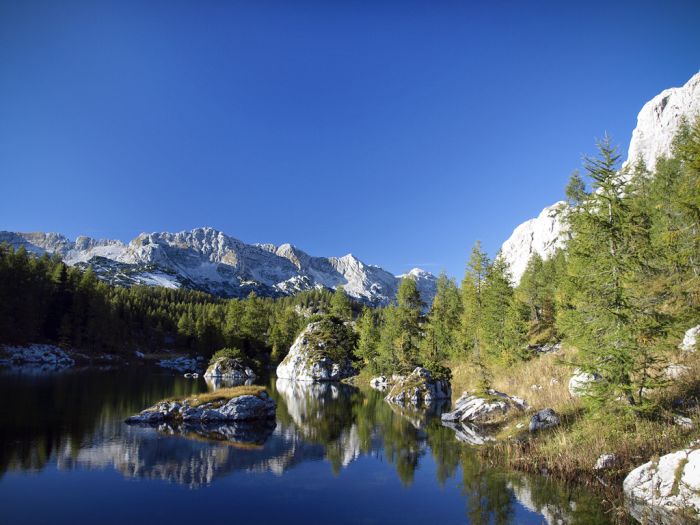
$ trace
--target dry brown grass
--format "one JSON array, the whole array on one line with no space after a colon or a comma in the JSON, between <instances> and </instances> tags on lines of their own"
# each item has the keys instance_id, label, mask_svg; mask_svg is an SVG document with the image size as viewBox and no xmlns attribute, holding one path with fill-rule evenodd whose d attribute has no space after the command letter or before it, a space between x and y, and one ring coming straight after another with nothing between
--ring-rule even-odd
<instances>
[{"instance_id":1,"label":"dry brown grass","mask_svg":"<svg viewBox=\"0 0 700 525\"><path fill-rule=\"evenodd\" d=\"M266 391L265 386L253 385L242 385L228 388L223 388L210 392L200 393L187 398L172 398L168 401L177 401L182 402L187 400L191 406L198 406L206 403L210 403L220 401L227 401L233 398L245 395L253 395L257 396Z\"/></svg>"},{"instance_id":2,"label":"dry brown grass","mask_svg":"<svg viewBox=\"0 0 700 525\"><path fill-rule=\"evenodd\" d=\"M581 401L569 395L568 388L568 382L573 368L566 363L570 361L574 352L570 349L565 349L556 354L546 354L528 361L508 366L496 366L492 368L493 377L492 386L497 390L525 399L531 407L538 409L549 407L560 413L573 413L581 409ZM454 399L459 397L463 391L473 391L477 389L477 379L468 363L462 362L450 363L453 376L452 382ZM539 390L532 387L538 384Z\"/></svg>"},{"instance_id":3,"label":"dry brown grass","mask_svg":"<svg viewBox=\"0 0 700 525\"><path fill-rule=\"evenodd\" d=\"M546 471L562 479L583 481L600 479L616 485L630 470L654 457L688 446L689 442L700 435L700 410L691 402L700 397L700 355L676 355L672 361L689 367L689 371L683 378L673 381L668 387L654 392L662 409L652 417L644 418L620 411L613 414L590 415L584 409L583 402L568 393L568 381L574 368L569 365L576 351L565 348L559 355L548 354L510 367L493 368L493 387L506 393L524 398L531 407L529 413L516 416L502 430L498 437L505 438L496 445L480 449L480 455L495 464L506 464L525 471L538 472ZM547 407L553 408L562 418L562 426L534 435L528 435L526 428L517 431L515 424L528 422L532 412ZM459 396L462 390L475 389L477 379L470 374L468 365L458 364L453 367L454 396ZM615 469L598 474L593 468L599 455L613 452L620 460ZM690 431L672 423L673 415L679 410L692 419L695 427ZM677 399L690 400L690 407L678 409ZM533 391L532 384L542 385L541 389ZM518 436L519 440L507 439Z\"/></svg>"}]
</instances>

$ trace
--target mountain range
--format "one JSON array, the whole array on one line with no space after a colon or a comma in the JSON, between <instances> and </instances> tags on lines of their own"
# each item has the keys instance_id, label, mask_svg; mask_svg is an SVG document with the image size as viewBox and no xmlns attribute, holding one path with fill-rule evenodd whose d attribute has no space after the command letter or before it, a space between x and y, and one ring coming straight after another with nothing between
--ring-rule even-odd
<instances>
[{"instance_id":1,"label":"mountain range","mask_svg":"<svg viewBox=\"0 0 700 525\"><path fill-rule=\"evenodd\" d=\"M388 305L394 298L401 280L407 278L415 280L423 301L429 306L435 294L437 278L429 272L416 268L403 275L395 276L380 267L366 264L351 254L340 257L313 257L291 244L247 244L212 228L205 227L177 233L142 233L128 243L116 240L99 240L82 236L73 241L57 233L34 233L0 232L0 243L5 242L16 248L23 246L32 254L59 254L65 263L81 267L91 266L99 278L117 285L150 285L174 288L184 287L203 291L223 297L244 297L254 291L259 295L277 297L315 288L335 288L341 284L348 295L364 303L376 306Z\"/></svg>"},{"instance_id":2,"label":"mountain range","mask_svg":"<svg viewBox=\"0 0 700 525\"><path fill-rule=\"evenodd\" d=\"M117 240L99 240L82 236L73 241L57 233L23 233L0 231L0 243L6 242L16 248L23 246L31 253L39 254L48 253L60 255L66 264L93 268L99 278L114 284L128 286L134 284L196 289L224 297L244 297L254 290L258 295L277 297L315 288L335 288L342 285L349 296L372 306L384 306L393 301L402 278L415 279L423 301L429 306L436 292L437 277L417 267L404 275L396 276L378 266L366 264L350 254L339 257L314 257L290 244L247 244L213 228L205 227L177 233L142 233L128 243ZM683 86L665 90L644 105L637 118L637 125L633 132L625 164L642 159L648 167L653 168L658 157L671 153L672 142L684 119L689 120L700 114L700 72ZM511 269L514 283L518 283L532 255L536 253L546 259L566 243L569 233L564 220L567 204L561 201L543 209L539 216L520 224L502 245L501 252Z\"/></svg>"}]
</instances>

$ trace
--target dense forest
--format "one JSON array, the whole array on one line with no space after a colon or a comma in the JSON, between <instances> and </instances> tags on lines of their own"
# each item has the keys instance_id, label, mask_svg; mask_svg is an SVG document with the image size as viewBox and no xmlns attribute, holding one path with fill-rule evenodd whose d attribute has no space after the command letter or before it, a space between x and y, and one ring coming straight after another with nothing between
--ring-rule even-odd
<instances>
[{"instance_id":1,"label":"dense forest","mask_svg":"<svg viewBox=\"0 0 700 525\"><path fill-rule=\"evenodd\" d=\"M622 395L633 412L653 409L644 393L664 383L662 369L684 330L698 322L700 304L700 122L684 126L675 141L673 155L648 168L640 162L620 169L619 155L607 137L598 144L598 155L585 159L583 176L574 172L566 189L568 206L562 210L571 235L566 247L546 260L534 255L518 285L514 288L508 266L499 254L492 261L478 243L472 249L461 284L442 273L432 305L424 305L413 280L402 280L395 304L382 309L362 308L342 291L314 290L275 300L252 295L244 300L223 300L199 292L147 287L121 288L100 282L90 270L80 271L46 255L39 257L0 246L0 341L8 343L47 341L66 347L108 352L163 347L209 355L223 347L236 347L257 363L277 362L282 358L300 330L317 314L328 314L354 325L357 335L354 359L374 373L404 372L420 364L441 376L450 376L449 362L468 361L483 390L489 388L492 368L530 359L544 345L563 341L578 349L575 365L605 378L595 384L591 401L603 404Z\"/></svg>"},{"instance_id":2,"label":"dense forest","mask_svg":"<svg viewBox=\"0 0 700 525\"><path fill-rule=\"evenodd\" d=\"M224 347L240 349L253 361L261 364L278 360L284 355L308 317L321 312L339 311L349 319L357 306L347 298L341 288L335 295L330 291L322 289L307 291L297 295L273 300L252 295L242 300L223 300L198 291L141 286L126 288L100 282L89 268L85 271L66 265L57 257L31 255L21 248L16 250L0 244L0 342L14 344L45 342L83 351L88 354L172 350L195 353L207 356Z\"/></svg>"}]
</instances>

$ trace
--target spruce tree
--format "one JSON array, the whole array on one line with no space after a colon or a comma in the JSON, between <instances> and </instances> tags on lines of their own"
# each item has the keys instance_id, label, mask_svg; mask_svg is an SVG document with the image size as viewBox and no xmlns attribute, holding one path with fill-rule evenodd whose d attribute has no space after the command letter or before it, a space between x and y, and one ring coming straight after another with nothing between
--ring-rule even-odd
<instances>
[{"instance_id":1,"label":"spruce tree","mask_svg":"<svg viewBox=\"0 0 700 525\"><path fill-rule=\"evenodd\" d=\"M330 313L335 316L344 321L352 321L352 309L350 301L342 285L338 285L335 290L331 298L330 309Z\"/></svg>"},{"instance_id":2,"label":"spruce tree","mask_svg":"<svg viewBox=\"0 0 700 525\"><path fill-rule=\"evenodd\" d=\"M466 355L469 356L478 376L478 383L480 391L485 392L490 388L491 379L484 352L484 306L483 302L484 286L490 263L487 254L481 250L481 245L478 241L472 250L462 285L462 342Z\"/></svg>"}]
</instances>

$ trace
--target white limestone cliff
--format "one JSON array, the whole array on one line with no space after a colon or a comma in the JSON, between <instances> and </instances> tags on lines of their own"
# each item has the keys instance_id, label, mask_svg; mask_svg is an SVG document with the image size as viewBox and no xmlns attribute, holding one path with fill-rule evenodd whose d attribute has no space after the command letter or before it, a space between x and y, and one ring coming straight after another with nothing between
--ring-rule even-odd
<instances>
[{"instance_id":1,"label":"white limestone cliff","mask_svg":"<svg viewBox=\"0 0 700 525\"><path fill-rule=\"evenodd\" d=\"M696 73L684 86L665 90L644 105L637 118L637 125L633 132L625 165L641 159L649 169L654 169L657 159L670 153L673 140L680 128L684 119L690 121L700 114L700 73ZM563 219L566 204L561 201L543 209L539 216L520 224L502 246L503 256L510 266L514 283L518 283L532 254L537 253L545 260L555 252L556 248L564 246L569 236L568 229Z\"/></svg>"}]
</instances>

